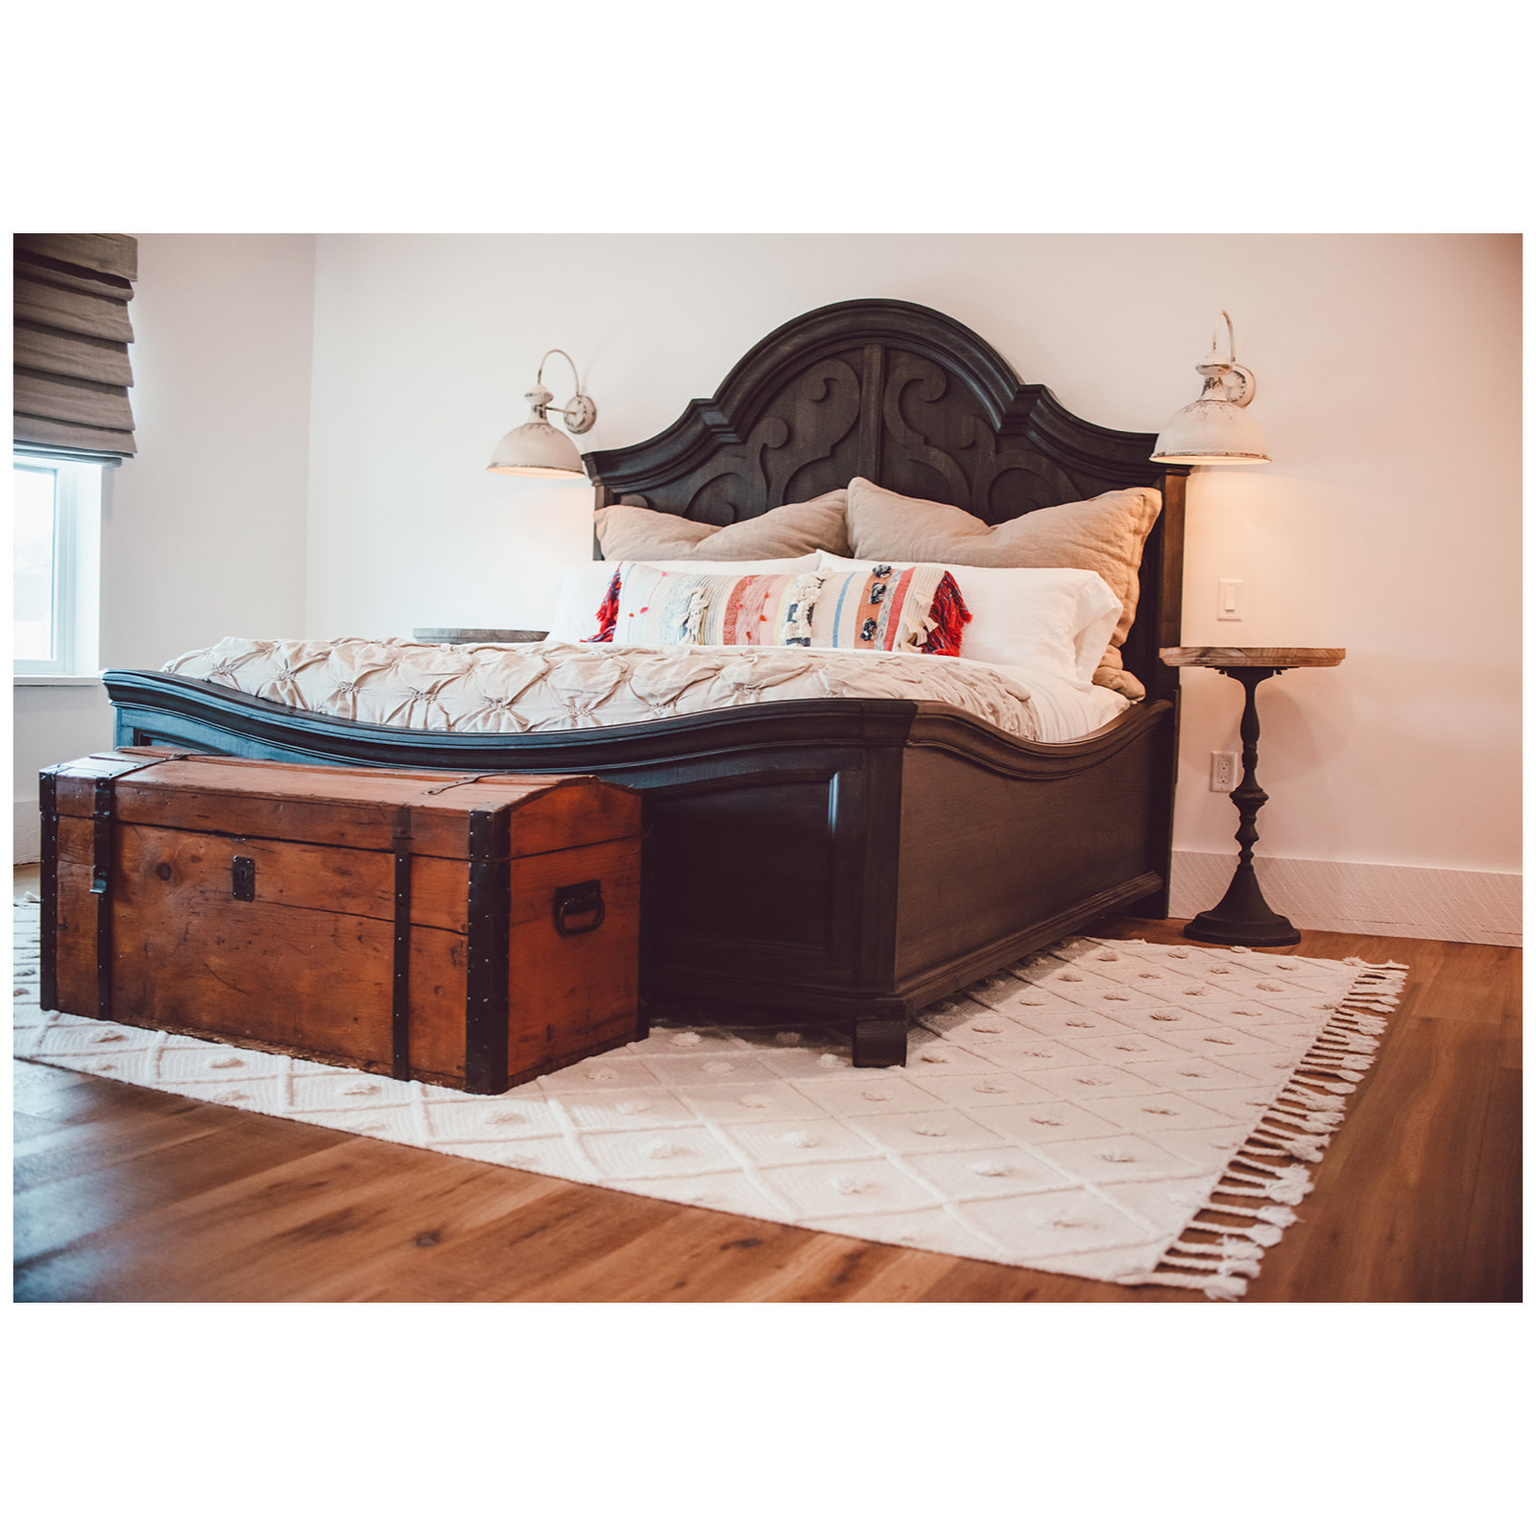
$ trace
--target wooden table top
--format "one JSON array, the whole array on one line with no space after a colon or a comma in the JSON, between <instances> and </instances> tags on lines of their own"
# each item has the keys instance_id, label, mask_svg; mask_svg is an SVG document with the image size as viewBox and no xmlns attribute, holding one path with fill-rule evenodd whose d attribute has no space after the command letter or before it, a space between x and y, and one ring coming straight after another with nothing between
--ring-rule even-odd
<instances>
[{"instance_id":1,"label":"wooden table top","mask_svg":"<svg viewBox=\"0 0 1536 1536\"><path fill-rule=\"evenodd\" d=\"M547 636L548 630L516 629L429 628L418 628L412 630L412 637L419 642L458 644L485 643L531 643L543 640Z\"/></svg>"},{"instance_id":2,"label":"wooden table top","mask_svg":"<svg viewBox=\"0 0 1536 1536\"><path fill-rule=\"evenodd\" d=\"M1161 649L1159 654L1164 663L1173 667L1198 666L1215 668L1238 667L1274 668L1336 666L1344 660L1346 651L1342 648L1206 647L1171 647Z\"/></svg>"}]
</instances>

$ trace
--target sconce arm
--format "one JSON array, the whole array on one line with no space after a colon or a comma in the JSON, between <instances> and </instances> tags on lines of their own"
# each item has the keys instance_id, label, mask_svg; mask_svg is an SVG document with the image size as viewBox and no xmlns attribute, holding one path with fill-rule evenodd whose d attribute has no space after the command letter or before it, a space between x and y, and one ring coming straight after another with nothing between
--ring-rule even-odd
<instances>
[{"instance_id":1,"label":"sconce arm","mask_svg":"<svg viewBox=\"0 0 1536 1536\"><path fill-rule=\"evenodd\" d=\"M589 430L595 421L597 413L595 403L586 395L581 392L581 384L578 371L572 358L562 348L548 350L540 362L535 385L542 388L542 376L544 367L551 356L559 355L565 359L571 370L576 392L565 407L555 408L564 420L567 428L573 435L579 435Z\"/></svg>"}]
</instances>

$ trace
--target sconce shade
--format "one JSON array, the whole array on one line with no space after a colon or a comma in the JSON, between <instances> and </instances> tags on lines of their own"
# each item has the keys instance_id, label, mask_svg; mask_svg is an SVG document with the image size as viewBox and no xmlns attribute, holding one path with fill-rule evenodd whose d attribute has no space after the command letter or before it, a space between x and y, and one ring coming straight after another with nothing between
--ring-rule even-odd
<instances>
[{"instance_id":1,"label":"sconce shade","mask_svg":"<svg viewBox=\"0 0 1536 1536\"><path fill-rule=\"evenodd\" d=\"M1223 358L1217 350L1217 330L1213 328L1212 349L1195 369L1205 380L1201 398L1179 410L1159 435L1150 459L1154 462L1195 465L1224 465L1270 462L1262 429L1245 411L1256 390L1253 372L1236 362L1231 318L1222 310L1219 318L1226 321L1228 332L1228 354Z\"/></svg>"},{"instance_id":2,"label":"sconce shade","mask_svg":"<svg viewBox=\"0 0 1536 1536\"><path fill-rule=\"evenodd\" d=\"M487 469L491 472L510 475L568 478L587 478L580 455L571 439L547 421L547 409L554 397L542 384L542 371L550 355L564 356L575 378L577 369L567 353L554 348L542 358L535 386L523 396L531 408L528 421L506 433L497 444ZM597 416L596 406L590 398L580 393L578 376L578 392L564 408L556 408L570 433L579 434L589 431Z\"/></svg>"},{"instance_id":3,"label":"sconce shade","mask_svg":"<svg viewBox=\"0 0 1536 1536\"><path fill-rule=\"evenodd\" d=\"M1262 429L1243 407L1220 398L1203 397L1179 410L1159 435L1151 458L1153 462L1199 465L1270 462Z\"/></svg>"},{"instance_id":4,"label":"sconce shade","mask_svg":"<svg viewBox=\"0 0 1536 1536\"><path fill-rule=\"evenodd\" d=\"M488 469L499 474L569 478L585 478L586 473L576 446L568 436L539 416L506 433L496 445Z\"/></svg>"}]
</instances>

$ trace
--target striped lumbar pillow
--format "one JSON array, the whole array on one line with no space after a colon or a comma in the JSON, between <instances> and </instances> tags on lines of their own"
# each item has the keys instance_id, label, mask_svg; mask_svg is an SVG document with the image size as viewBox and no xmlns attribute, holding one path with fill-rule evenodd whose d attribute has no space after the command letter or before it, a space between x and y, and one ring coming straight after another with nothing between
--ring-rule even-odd
<instances>
[{"instance_id":1,"label":"striped lumbar pillow","mask_svg":"<svg viewBox=\"0 0 1536 1536\"><path fill-rule=\"evenodd\" d=\"M883 565L852 573L825 571L777 575L670 573L660 566L624 563L616 573L598 617L599 633L592 638L630 644L779 645L958 655L962 627L971 618L956 583L941 565L916 565L897 570Z\"/></svg>"}]
</instances>

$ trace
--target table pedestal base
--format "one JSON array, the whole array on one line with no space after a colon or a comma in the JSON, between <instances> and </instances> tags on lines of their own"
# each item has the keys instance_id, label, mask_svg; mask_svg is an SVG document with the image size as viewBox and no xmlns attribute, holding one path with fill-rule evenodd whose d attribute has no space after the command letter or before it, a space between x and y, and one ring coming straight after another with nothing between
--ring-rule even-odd
<instances>
[{"instance_id":1,"label":"table pedestal base","mask_svg":"<svg viewBox=\"0 0 1536 1536\"><path fill-rule=\"evenodd\" d=\"M1250 864L1240 864L1224 897L1213 909L1201 913L1185 926L1183 933L1187 938L1228 945L1237 944L1261 948L1287 946L1300 942L1300 933L1286 918L1273 912L1264 898Z\"/></svg>"},{"instance_id":2,"label":"table pedestal base","mask_svg":"<svg viewBox=\"0 0 1536 1536\"><path fill-rule=\"evenodd\" d=\"M1300 941L1300 934L1288 920L1273 912L1263 897L1253 866L1253 846L1257 842L1256 817L1268 798L1257 782L1259 723L1255 696L1258 684L1282 668L1278 666L1235 666L1218 668L1241 683L1245 691L1245 707L1240 725L1244 777L1230 797L1239 812L1239 826L1236 838L1240 848L1238 866L1226 893L1216 907L1195 917L1183 930L1185 937L1216 943L1266 947L1288 946Z\"/></svg>"}]
</instances>

